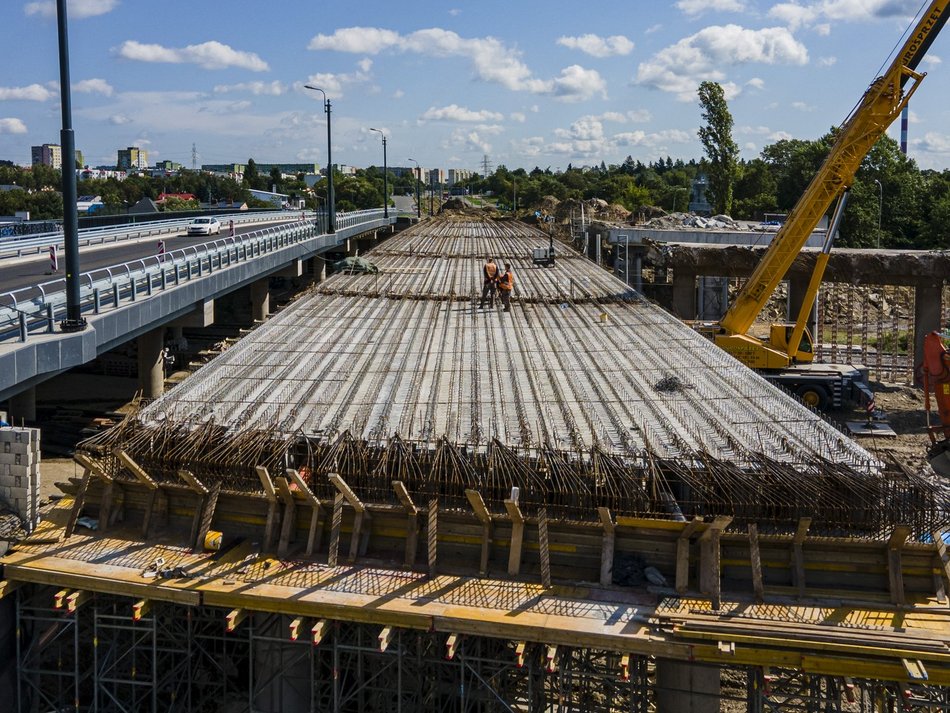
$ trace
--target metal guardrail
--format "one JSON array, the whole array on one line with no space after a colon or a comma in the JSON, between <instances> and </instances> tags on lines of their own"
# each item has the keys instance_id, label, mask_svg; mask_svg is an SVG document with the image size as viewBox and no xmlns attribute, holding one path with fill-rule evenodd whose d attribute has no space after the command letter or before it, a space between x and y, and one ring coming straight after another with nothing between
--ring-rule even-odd
<instances>
[{"instance_id":1,"label":"metal guardrail","mask_svg":"<svg viewBox=\"0 0 950 713\"><path fill-rule=\"evenodd\" d=\"M336 237L325 232L322 215L316 220L309 219L288 225L268 227L237 237L224 237L196 246L191 246L80 274L80 301L82 313L96 315L151 296L156 293L254 259L262 255L323 235ZM0 294L0 342L15 340L26 342L30 334L55 332L58 319L65 317L66 305L65 277ZM337 213L337 231L381 219L383 215L382 208L348 213Z\"/></svg>"},{"instance_id":2,"label":"metal guardrail","mask_svg":"<svg viewBox=\"0 0 950 713\"><path fill-rule=\"evenodd\" d=\"M195 218L178 218L162 221L83 229L79 231L79 242L80 246L110 243L150 236L183 231ZM40 253L55 245L59 249L63 247L64 236L61 230L56 232L16 236L0 237L0 259ZM237 224L267 221L285 221L292 218L294 213L289 211L283 212L268 211L255 213L239 213L216 216L225 227L231 219Z\"/></svg>"}]
</instances>

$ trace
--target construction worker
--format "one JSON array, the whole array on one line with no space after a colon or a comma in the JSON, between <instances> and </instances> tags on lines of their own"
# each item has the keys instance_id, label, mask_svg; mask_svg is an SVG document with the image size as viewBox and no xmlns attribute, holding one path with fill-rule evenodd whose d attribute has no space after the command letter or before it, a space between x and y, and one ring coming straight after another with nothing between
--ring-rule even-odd
<instances>
[{"instance_id":1,"label":"construction worker","mask_svg":"<svg viewBox=\"0 0 950 713\"><path fill-rule=\"evenodd\" d=\"M481 298L479 304L479 309L483 309L486 299L489 303L489 307L493 308L498 275L498 268L492 257L489 257L483 267L483 286Z\"/></svg>"},{"instance_id":2,"label":"construction worker","mask_svg":"<svg viewBox=\"0 0 950 713\"><path fill-rule=\"evenodd\" d=\"M498 288L501 301L504 307L503 312L510 312L510 304L511 296L514 285L514 276L509 263L504 264L505 271L498 279Z\"/></svg>"}]
</instances>

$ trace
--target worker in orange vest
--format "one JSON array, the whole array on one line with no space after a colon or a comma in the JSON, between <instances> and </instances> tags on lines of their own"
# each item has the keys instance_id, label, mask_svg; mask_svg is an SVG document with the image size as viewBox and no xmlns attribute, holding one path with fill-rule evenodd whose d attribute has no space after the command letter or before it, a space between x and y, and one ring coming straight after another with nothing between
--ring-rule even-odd
<instances>
[{"instance_id":1,"label":"worker in orange vest","mask_svg":"<svg viewBox=\"0 0 950 713\"><path fill-rule=\"evenodd\" d=\"M505 271L498 279L498 287L501 301L504 306L503 312L509 312L511 296L514 285L514 276L509 263L504 263Z\"/></svg>"},{"instance_id":2,"label":"worker in orange vest","mask_svg":"<svg viewBox=\"0 0 950 713\"><path fill-rule=\"evenodd\" d=\"M492 257L489 257L483 267L483 286L481 298L479 304L479 309L483 309L486 299L489 303L489 307L493 308L498 275L498 268Z\"/></svg>"}]
</instances>

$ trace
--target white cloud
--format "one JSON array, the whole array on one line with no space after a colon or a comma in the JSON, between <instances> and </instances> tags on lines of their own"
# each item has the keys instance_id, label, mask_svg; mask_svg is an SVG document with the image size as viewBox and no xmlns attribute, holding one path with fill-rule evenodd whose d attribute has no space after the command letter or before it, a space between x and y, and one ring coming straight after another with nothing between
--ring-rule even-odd
<instances>
[{"instance_id":1,"label":"white cloud","mask_svg":"<svg viewBox=\"0 0 950 713\"><path fill-rule=\"evenodd\" d=\"M521 53L493 37L477 38L465 38L452 31L439 28L422 29L405 35L384 28L350 27L337 29L332 35L319 34L312 38L307 47L312 50L325 50L374 55L388 50L418 54L431 57L462 57L471 62L476 78L486 82L497 83L510 90L550 95L565 101L578 101L605 92L605 83L597 72L581 68L576 65L564 69L559 77L549 80L538 79L521 59Z\"/></svg>"},{"instance_id":2,"label":"white cloud","mask_svg":"<svg viewBox=\"0 0 950 713\"><path fill-rule=\"evenodd\" d=\"M645 109L639 109L635 110L631 110L626 113L629 120L635 123L646 123L652 119L652 115L650 111Z\"/></svg>"},{"instance_id":3,"label":"white cloud","mask_svg":"<svg viewBox=\"0 0 950 713\"><path fill-rule=\"evenodd\" d=\"M927 132L923 138L913 140L912 143L915 149L927 153L950 154L950 135L942 134L935 132Z\"/></svg>"},{"instance_id":4,"label":"white cloud","mask_svg":"<svg viewBox=\"0 0 950 713\"><path fill-rule=\"evenodd\" d=\"M99 78L93 78L91 79L83 80L73 84L72 87L73 91L83 93L97 93L106 96L112 96L114 92L113 88L106 80Z\"/></svg>"},{"instance_id":5,"label":"white cloud","mask_svg":"<svg viewBox=\"0 0 950 713\"><path fill-rule=\"evenodd\" d=\"M602 117L592 116L581 117L567 128L554 129L555 140L544 144L544 152L551 154L558 154L574 159L598 159L635 146L654 151L666 151L670 144L688 143L695 139L695 133L677 129L671 129L657 132L648 132L641 130L609 134L604 129L603 121L614 121L624 116L609 112ZM541 151L534 140L518 143L519 151L532 156L540 155Z\"/></svg>"},{"instance_id":6,"label":"white cloud","mask_svg":"<svg viewBox=\"0 0 950 713\"><path fill-rule=\"evenodd\" d=\"M648 35L653 34L661 30L663 26L662 24L655 24L645 29L644 34Z\"/></svg>"},{"instance_id":7,"label":"white cloud","mask_svg":"<svg viewBox=\"0 0 950 713\"><path fill-rule=\"evenodd\" d=\"M573 49L579 50L594 57L603 58L613 56L622 56L630 54L634 48L634 43L624 36L618 35L603 37L593 34L585 34L577 37L562 36L557 40L557 44Z\"/></svg>"},{"instance_id":8,"label":"white cloud","mask_svg":"<svg viewBox=\"0 0 950 713\"><path fill-rule=\"evenodd\" d=\"M254 95L279 96L286 94L288 87L280 81L276 80L271 82L264 82L258 81L234 84L230 85L216 85L213 91L216 93L243 92L248 92Z\"/></svg>"},{"instance_id":9,"label":"white cloud","mask_svg":"<svg viewBox=\"0 0 950 713\"><path fill-rule=\"evenodd\" d=\"M442 142L442 148L445 150L456 150L486 154L492 153L492 145L481 136L476 130L468 131L459 129L455 131L448 140Z\"/></svg>"},{"instance_id":10,"label":"white cloud","mask_svg":"<svg viewBox=\"0 0 950 713\"><path fill-rule=\"evenodd\" d=\"M683 101L695 101L695 91L701 81L714 81L723 84L727 97L737 95L740 91L737 85L726 81L725 67L746 64L806 64L808 60L807 48L796 40L788 29L780 27L752 30L731 24L724 26L710 26L667 47L639 65L636 80L637 84L675 93Z\"/></svg>"},{"instance_id":11,"label":"white cloud","mask_svg":"<svg viewBox=\"0 0 950 713\"><path fill-rule=\"evenodd\" d=\"M525 114L521 112L512 112L509 117L513 121L520 123L525 123L527 118Z\"/></svg>"},{"instance_id":12,"label":"white cloud","mask_svg":"<svg viewBox=\"0 0 950 713\"><path fill-rule=\"evenodd\" d=\"M760 90L764 88L765 83L763 79L758 77L755 77L750 79L746 82L746 86L752 87L752 88Z\"/></svg>"},{"instance_id":13,"label":"white cloud","mask_svg":"<svg viewBox=\"0 0 950 713\"><path fill-rule=\"evenodd\" d=\"M46 101L56 96L56 94L40 84L33 84L23 87L0 87L0 100L5 100Z\"/></svg>"},{"instance_id":14,"label":"white cloud","mask_svg":"<svg viewBox=\"0 0 950 713\"><path fill-rule=\"evenodd\" d=\"M128 40L114 50L120 57L131 60L147 62L183 64L194 64L206 69L223 69L229 67L243 68L252 71L267 71L270 66L255 53L239 51L217 41L211 41L182 48L170 48L155 44L145 44L132 40Z\"/></svg>"},{"instance_id":15,"label":"white cloud","mask_svg":"<svg viewBox=\"0 0 950 713\"><path fill-rule=\"evenodd\" d=\"M769 11L767 15L784 23L794 30L802 26L811 26L821 34L828 34L831 28L826 21L833 20L852 22L861 22L869 19L913 17L917 13L918 5L917 0L820 0L804 4L795 1L775 4Z\"/></svg>"},{"instance_id":16,"label":"white cloud","mask_svg":"<svg viewBox=\"0 0 950 713\"><path fill-rule=\"evenodd\" d=\"M373 64L373 60L367 58L363 58L356 64L360 72L367 73L372 69Z\"/></svg>"},{"instance_id":17,"label":"white cloud","mask_svg":"<svg viewBox=\"0 0 950 713\"><path fill-rule=\"evenodd\" d=\"M431 107L419 117L421 121L436 121L469 122L474 123L490 121L501 121L504 117L500 113L487 110L473 110L453 104L448 106L439 108Z\"/></svg>"},{"instance_id":18,"label":"white cloud","mask_svg":"<svg viewBox=\"0 0 950 713\"><path fill-rule=\"evenodd\" d=\"M133 123L134 120L129 117L125 115L120 114L116 114L109 117L108 119L111 124L118 126Z\"/></svg>"},{"instance_id":19,"label":"white cloud","mask_svg":"<svg viewBox=\"0 0 950 713\"><path fill-rule=\"evenodd\" d=\"M598 94L603 98L607 99L606 83L596 70L587 70L577 65L573 65L564 69L559 77L553 80L554 86L553 94L557 99L567 102L577 102L587 100Z\"/></svg>"},{"instance_id":20,"label":"white cloud","mask_svg":"<svg viewBox=\"0 0 950 713\"><path fill-rule=\"evenodd\" d=\"M817 63L819 67L829 67L834 66L837 62L837 58L833 56L829 56L827 57L820 57Z\"/></svg>"},{"instance_id":21,"label":"white cloud","mask_svg":"<svg viewBox=\"0 0 950 713\"><path fill-rule=\"evenodd\" d=\"M689 17L696 17L708 11L717 12L741 12L746 10L745 3L738 0L680 0L676 3L676 7Z\"/></svg>"},{"instance_id":22,"label":"white cloud","mask_svg":"<svg viewBox=\"0 0 950 713\"><path fill-rule=\"evenodd\" d=\"M0 134L22 134L27 133L27 126L21 119L9 117L11 118L0 118Z\"/></svg>"},{"instance_id":23,"label":"white cloud","mask_svg":"<svg viewBox=\"0 0 950 713\"><path fill-rule=\"evenodd\" d=\"M322 96L315 92L305 90L304 84L318 87L324 90L329 98L339 98L343 96L345 87L349 85L365 83L370 81L371 76L359 68L366 65L359 61L357 71L352 73L319 73L309 76L306 82L297 82L294 87L299 91L304 91L322 100Z\"/></svg>"},{"instance_id":24,"label":"white cloud","mask_svg":"<svg viewBox=\"0 0 950 713\"><path fill-rule=\"evenodd\" d=\"M932 66L937 66L942 63L942 59L936 55L928 54L921 61Z\"/></svg>"},{"instance_id":25,"label":"white cloud","mask_svg":"<svg viewBox=\"0 0 950 713\"><path fill-rule=\"evenodd\" d=\"M398 89L393 92L392 97L394 99L399 99L404 98L405 94L404 90Z\"/></svg>"},{"instance_id":26,"label":"white cloud","mask_svg":"<svg viewBox=\"0 0 950 713\"><path fill-rule=\"evenodd\" d=\"M776 131L770 134L767 137L771 142L775 142L783 140L790 140L794 138L791 134L785 131Z\"/></svg>"},{"instance_id":27,"label":"white cloud","mask_svg":"<svg viewBox=\"0 0 950 713\"><path fill-rule=\"evenodd\" d=\"M68 0L67 9L67 15L69 19L79 19L101 15L110 12L119 4L119 0ZM28 3L24 6L24 13L29 16L36 15L48 18L56 18L56 6L52 0L40 0Z\"/></svg>"},{"instance_id":28,"label":"white cloud","mask_svg":"<svg viewBox=\"0 0 950 713\"><path fill-rule=\"evenodd\" d=\"M810 112L815 110L814 106L802 101L796 101L791 103L792 108L804 112Z\"/></svg>"}]
</instances>

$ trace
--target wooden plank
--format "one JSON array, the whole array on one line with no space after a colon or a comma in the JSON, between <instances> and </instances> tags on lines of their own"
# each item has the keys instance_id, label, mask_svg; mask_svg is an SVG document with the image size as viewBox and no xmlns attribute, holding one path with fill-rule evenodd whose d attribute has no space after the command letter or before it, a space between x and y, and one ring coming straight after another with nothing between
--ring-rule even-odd
<instances>
[{"instance_id":1,"label":"wooden plank","mask_svg":"<svg viewBox=\"0 0 950 713\"><path fill-rule=\"evenodd\" d=\"M546 508L542 507L538 513L539 549L541 576L542 585L548 589L551 585L550 560L550 554L548 538L548 524Z\"/></svg>"},{"instance_id":2,"label":"wooden plank","mask_svg":"<svg viewBox=\"0 0 950 713\"><path fill-rule=\"evenodd\" d=\"M328 479L334 486L344 497L350 506L359 513L364 512L366 508L346 482L337 474L329 474Z\"/></svg>"},{"instance_id":3,"label":"wooden plank","mask_svg":"<svg viewBox=\"0 0 950 713\"><path fill-rule=\"evenodd\" d=\"M114 453L122 463L132 474L138 481L151 490L155 490L158 487L154 480L130 457L124 449L116 449Z\"/></svg>"},{"instance_id":4,"label":"wooden plank","mask_svg":"<svg viewBox=\"0 0 950 713\"><path fill-rule=\"evenodd\" d=\"M889 539L887 549L888 574L891 602L898 605L902 605L906 603L903 574L902 551L905 543L911 532L911 527L904 525L896 525Z\"/></svg>"},{"instance_id":5,"label":"wooden plank","mask_svg":"<svg viewBox=\"0 0 950 713\"><path fill-rule=\"evenodd\" d=\"M279 507L279 502L275 499L268 502L268 506L263 545L263 551L270 551L273 546L274 536L278 519Z\"/></svg>"},{"instance_id":6,"label":"wooden plank","mask_svg":"<svg viewBox=\"0 0 950 713\"><path fill-rule=\"evenodd\" d=\"M438 500L434 498L428 502L427 542L427 556L429 568L429 577L435 577L437 573L438 563L437 547L438 533L438 515L439 509Z\"/></svg>"},{"instance_id":7,"label":"wooden plank","mask_svg":"<svg viewBox=\"0 0 950 713\"><path fill-rule=\"evenodd\" d=\"M64 539L68 539L74 532L76 524L85 502L85 498L92 475L92 470L89 468L85 468L69 517L65 526L63 535Z\"/></svg>"},{"instance_id":8,"label":"wooden plank","mask_svg":"<svg viewBox=\"0 0 950 713\"><path fill-rule=\"evenodd\" d=\"M506 499L504 503L512 524L512 528L510 544L508 571L509 576L517 576L520 571L522 552L525 521L517 502L511 499Z\"/></svg>"},{"instance_id":9,"label":"wooden plank","mask_svg":"<svg viewBox=\"0 0 950 713\"><path fill-rule=\"evenodd\" d=\"M112 514L114 495L114 491L117 486L113 480L110 479L105 482L100 500L98 531L103 532L109 529Z\"/></svg>"},{"instance_id":10,"label":"wooden plank","mask_svg":"<svg viewBox=\"0 0 950 713\"><path fill-rule=\"evenodd\" d=\"M332 514L330 536L328 559L328 565L331 567L336 567L338 562L339 542L340 532L342 520L342 512L344 500L344 496L339 493L335 496Z\"/></svg>"},{"instance_id":11,"label":"wooden plank","mask_svg":"<svg viewBox=\"0 0 950 713\"><path fill-rule=\"evenodd\" d=\"M194 547L195 551L202 551L204 547L204 541L211 527L220 493L221 489L221 483L217 482L212 486L202 509L202 517Z\"/></svg>"},{"instance_id":12,"label":"wooden plank","mask_svg":"<svg viewBox=\"0 0 950 713\"><path fill-rule=\"evenodd\" d=\"M352 532L348 558L350 562L355 562L359 554L360 546L360 541L364 524L364 519L368 512L364 510L355 512L353 528Z\"/></svg>"},{"instance_id":13,"label":"wooden plank","mask_svg":"<svg viewBox=\"0 0 950 713\"><path fill-rule=\"evenodd\" d=\"M602 523L603 531L601 548L600 584L603 586L611 586L613 579L613 564L615 551L616 531L616 527L609 509L605 507L598 507L598 512Z\"/></svg>"},{"instance_id":14,"label":"wooden plank","mask_svg":"<svg viewBox=\"0 0 950 713\"><path fill-rule=\"evenodd\" d=\"M492 517L486 506L480 493L473 489L466 489L465 494L474 512L476 517L482 525L479 575L483 577L487 576L491 545L492 533Z\"/></svg>"},{"instance_id":15,"label":"wooden plank","mask_svg":"<svg viewBox=\"0 0 950 713\"><path fill-rule=\"evenodd\" d=\"M160 491L156 488L149 493L145 507L142 528L141 530L143 539L148 540L153 518L153 513L156 501Z\"/></svg>"},{"instance_id":16,"label":"wooden plank","mask_svg":"<svg viewBox=\"0 0 950 713\"><path fill-rule=\"evenodd\" d=\"M25 583L21 581L0 580L0 599L2 599L13 592Z\"/></svg>"},{"instance_id":17,"label":"wooden plank","mask_svg":"<svg viewBox=\"0 0 950 713\"><path fill-rule=\"evenodd\" d=\"M754 522L748 525L748 532L750 552L750 562L753 584L756 600L760 602L764 601L764 589L762 568L757 526Z\"/></svg>"},{"instance_id":18,"label":"wooden plank","mask_svg":"<svg viewBox=\"0 0 950 713\"><path fill-rule=\"evenodd\" d=\"M273 483L266 467L262 466L256 466L255 469L261 483L264 493L268 500L276 502L277 498Z\"/></svg>"},{"instance_id":19,"label":"wooden plank","mask_svg":"<svg viewBox=\"0 0 950 713\"><path fill-rule=\"evenodd\" d=\"M315 548L319 548L322 531L320 520L322 512L322 504L315 496L296 469L287 469L286 474L297 487L299 491L304 495L304 498L312 508L311 520L308 535L306 550L305 552L307 556L311 556Z\"/></svg>"},{"instance_id":20,"label":"wooden plank","mask_svg":"<svg viewBox=\"0 0 950 713\"><path fill-rule=\"evenodd\" d=\"M281 532L277 552L278 557L282 559L286 557L293 532L295 524L296 512L296 502L285 477L280 476L275 479L275 485L278 493L283 503L283 511Z\"/></svg>"},{"instance_id":21,"label":"wooden plank","mask_svg":"<svg viewBox=\"0 0 950 713\"><path fill-rule=\"evenodd\" d=\"M721 529L710 527L700 538L700 584L701 592L709 596L714 610L718 610L721 605L721 596L720 537Z\"/></svg>"},{"instance_id":22,"label":"wooden plank","mask_svg":"<svg viewBox=\"0 0 950 713\"><path fill-rule=\"evenodd\" d=\"M803 517L799 521L792 543L791 560L793 584L796 588L799 597L804 597L805 593L806 585L804 562L803 544L812 521L811 517Z\"/></svg>"},{"instance_id":23,"label":"wooden plank","mask_svg":"<svg viewBox=\"0 0 950 713\"><path fill-rule=\"evenodd\" d=\"M400 481L393 481L393 486L398 498L407 512L407 522L406 527L407 531L404 562L404 566L411 569L414 564L417 555L419 531L418 514L419 510L415 505L404 484Z\"/></svg>"},{"instance_id":24,"label":"wooden plank","mask_svg":"<svg viewBox=\"0 0 950 713\"><path fill-rule=\"evenodd\" d=\"M703 522L702 518L698 517L694 517L683 529L680 533L676 543L676 576L675 587L677 592L681 594L688 591L689 583L689 561L690 539Z\"/></svg>"},{"instance_id":25,"label":"wooden plank","mask_svg":"<svg viewBox=\"0 0 950 713\"><path fill-rule=\"evenodd\" d=\"M177 471L178 477L184 482L185 482L192 491L201 496L205 496L209 493L209 489L195 476L190 471L183 469Z\"/></svg>"},{"instance_id":26,"label":"wooden plank","mask_svg":"<svg viewBox=\"0 0 950 713\"><path fill-rule=\"evenodd\" d=\"M85 470L90 470L93 474L99 478L105 483L113 480L98 464L86 455L82 453L74 453L74 460Z\"/></svg>"}]
</instances>

